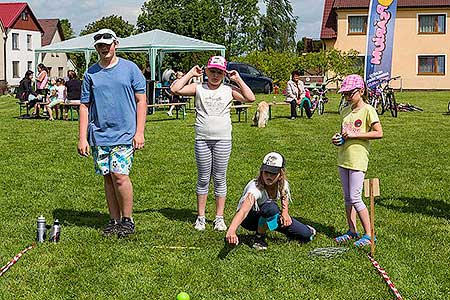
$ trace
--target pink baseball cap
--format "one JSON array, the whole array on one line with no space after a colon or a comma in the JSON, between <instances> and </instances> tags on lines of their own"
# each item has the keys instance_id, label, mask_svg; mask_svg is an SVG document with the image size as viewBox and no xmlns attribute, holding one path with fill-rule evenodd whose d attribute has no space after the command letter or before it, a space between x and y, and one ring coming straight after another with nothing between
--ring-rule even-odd
<instances>
[{"instance_id":1,"label":"pink baseball cap","mask_svg":"<svg viewBox=\"0 0 450 300\"><path fill-rule=\"evenodd\" d=\"M341 93L349 91L352 91L356 89L361 89L365 88L365 84L364 81L361 76L356 74L352 74L344 78L341 87L338 92Z\"/></svg>"},{"instance_id":2,"label":"pink baseball cap","mask_svg":"<svg viewBox=\"0 0 450 300\"><path fill-rule=\"evenodd\" d=\"M207 66L208 69L215 68L215 69L219 69L223 71L226 71L227 69L227 63L226 59L222 56L212 56L209 60Z\"/></svg>"}]
</instances>

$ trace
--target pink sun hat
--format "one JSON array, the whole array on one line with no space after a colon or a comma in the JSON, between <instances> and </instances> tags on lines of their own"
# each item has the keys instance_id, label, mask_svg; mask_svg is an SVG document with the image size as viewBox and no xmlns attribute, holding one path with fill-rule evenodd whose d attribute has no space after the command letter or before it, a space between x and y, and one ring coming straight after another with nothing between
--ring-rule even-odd
<instances>
[{"instance_id":1,"label":"pink sun hat","mask_svg":"<svg viewBox=\"0 0 450 300\"><path fill-rule=\"evenodd\" d=\"M227 63L226 59L222 56L212 56L209 60L207 66L208 69L213 69L211 68L219 69L223 71L226 71L227 69Z\"/></svg>"},{"instance_id":2,"label":"pink sun hat","mask_svg":"<svg viewBox=\"0 0 450 300\"><path fill-rule=\"evenodd\" d=\"M361 89L365 88L365 84L364 81L361 76L356 74L354 74L347 76L343 81L341 87L338 92L341 93L349 91L352 91L356 89Z\"/></svg>"}]
</instances>

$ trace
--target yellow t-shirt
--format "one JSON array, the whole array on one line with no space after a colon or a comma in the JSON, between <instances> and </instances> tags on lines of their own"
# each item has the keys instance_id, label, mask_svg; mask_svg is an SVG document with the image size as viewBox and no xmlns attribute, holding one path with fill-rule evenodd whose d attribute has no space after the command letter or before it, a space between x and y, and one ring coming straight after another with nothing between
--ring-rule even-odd
<instances>
[{"instance_id":1,"label":"yellow t-shirt","mask_svg":"<svg viewBox=\"0 0 450 300\"><path fill-rule=\"evenodd\" d=\"M367 172L367 166L368 168L369 146L369 140L355 139L347 139L344 144L338 147L338 166L349 169ZM344 108L341 113L342 123L342 132L366 133L370 131L374 123L379 122L378 115L373 107L368 104L366 104L357 111L353 111L350 105Z\"/></svg>"}]
</instances>

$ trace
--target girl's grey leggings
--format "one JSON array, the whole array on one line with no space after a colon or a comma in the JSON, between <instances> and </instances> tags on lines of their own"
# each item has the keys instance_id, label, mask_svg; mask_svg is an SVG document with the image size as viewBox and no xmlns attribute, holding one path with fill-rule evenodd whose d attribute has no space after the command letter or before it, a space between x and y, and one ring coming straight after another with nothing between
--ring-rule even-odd
<instances>
[{"instance_id":1,"label":"girl's grey leggings","mask_svg":"<svg viewBox=\"0 0 450 300\"><path fill-rule=\"evenodd\" d=\"M353 206L356 210L358 212L366 208L366 206L362 200L361 196L365 173L362 171L353 170L341 167L339 167L339 171L345 202L345 206Z\"/></svg>"},{"instance_id":2,"label":"girl's grey leggings","mask_svg":"<svg viewBox=\"0 0 450 300\"><path fill-rule=\"evenodd\" d=\"M226 177L227 168L232 146L232 140L195 140L195 155L197 164L198 176L197 186L196 190L197 194L202 195L208 194L209 185L211 176L213 176L215 196L221 196L225 197L227 192Z\"/></svg>"}]
</instances>

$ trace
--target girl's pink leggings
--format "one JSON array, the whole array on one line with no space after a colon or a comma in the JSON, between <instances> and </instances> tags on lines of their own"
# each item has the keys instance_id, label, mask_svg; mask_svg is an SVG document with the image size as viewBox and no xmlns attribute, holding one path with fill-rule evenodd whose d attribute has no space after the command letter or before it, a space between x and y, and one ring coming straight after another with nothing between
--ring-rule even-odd
<instances>
[{"instance_id":1,"label":"girl's pink leggings","mask_svg":"<svg viewBox=\"0 0 450 300\"><path fill-rule=\"evenodd\" d=\"M362 200L361 194L364 181L365 174L363 171L359 171L348 169L339 166L339 170L341 181L345 202L345 206L353 206L356 210L358 212L366 208L366 206Z\"/></svg>"}]
</instances>

